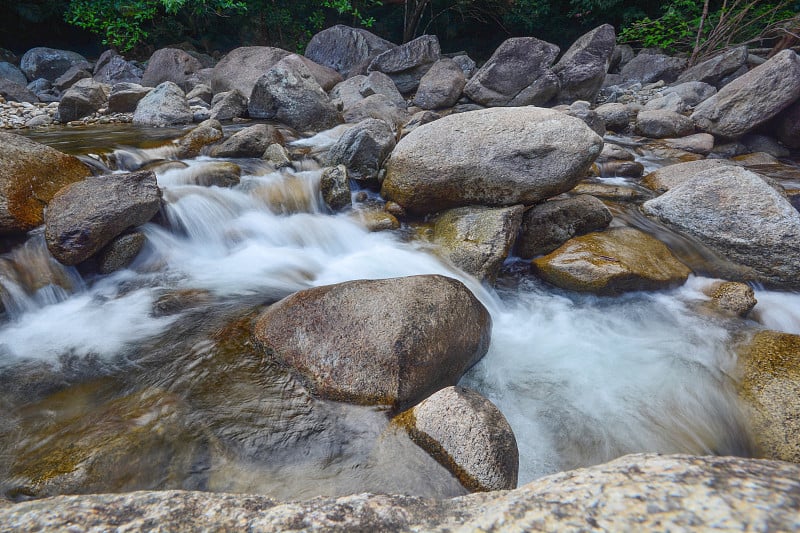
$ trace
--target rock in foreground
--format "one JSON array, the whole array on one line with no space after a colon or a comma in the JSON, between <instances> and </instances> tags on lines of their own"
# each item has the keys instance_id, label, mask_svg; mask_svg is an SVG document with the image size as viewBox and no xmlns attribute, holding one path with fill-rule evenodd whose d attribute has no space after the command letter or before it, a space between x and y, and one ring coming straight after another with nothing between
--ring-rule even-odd
<instances>
[{"instance_id":1,"label":"rock in foreground","mask_svg":"<svg viewBox=\"0 0 800 533\"><path fill-rule=\"evenodd\" d=\"M500 531L579 531L592 530L623 531L712 530L720 532L763 531L796 531L800 526L800 466L782 462L726 457L631 455L606 464L548 476L513 491L475 494L448 500L428 500L416 497L361 494L334 499L318 499L307 502L281 503L263 496L176 491L58 497L0 507L0 522L11 530L63 531L70 527L85 530L142 530L165 531L248 530L270 532L294 530L337 531Z\"/></svg>"},{"instance_id":2,"label":"rock in foreground","mask_svg":"<svg viewBox=\"0 0 800 533\"><path fill-rule=\"evenodd\" d=\"M300 291L269 307L259 318L254 327L254 338L264 351L293 368L304 377L319 395L335 399L368 404L408 405L420 400L438 389L455 384L465 371L477 362L487 351L490 338L491 320L487 310L461 282L441 276L428 275L380 280L361 280Z\"/></svg>"}]
</instances>

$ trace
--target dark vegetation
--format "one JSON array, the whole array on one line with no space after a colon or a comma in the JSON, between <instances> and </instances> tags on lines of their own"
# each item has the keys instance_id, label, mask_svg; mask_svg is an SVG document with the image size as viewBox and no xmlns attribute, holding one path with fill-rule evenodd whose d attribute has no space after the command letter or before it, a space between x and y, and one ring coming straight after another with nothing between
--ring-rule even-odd
<instances>
[{"instance_id":1,"label":"dark vegetation","mask_svg":"<svg viewBox=\"0 0 800 533\"><path fill-rule=\"evenodd\" d=\"M445 51L465 50L478 59L486 58L502 40L512 36L532 35L565 48L581 34L602 23L611 23L620 33L620 40L638 47L657 47L671 53L683 53L697 59L719 49L745 42L757 47L792 46L798 41L800 2L793 0L670 0L662 3L643 0L229 0L32 0L0 4L0 45L18 53L39 45L69 48L94 56L108 46L135 58L146 58L155 48L179 44L210 53L248 44L271 45L299 52L314 33L337 22L364 27L394 42L404 42L426 32L438 35Z\"/></svg>"}]
</instances>

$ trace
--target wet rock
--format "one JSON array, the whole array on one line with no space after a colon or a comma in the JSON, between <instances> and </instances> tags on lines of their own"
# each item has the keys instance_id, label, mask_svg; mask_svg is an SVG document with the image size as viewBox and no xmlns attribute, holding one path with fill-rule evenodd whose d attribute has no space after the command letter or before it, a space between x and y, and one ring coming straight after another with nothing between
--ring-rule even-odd
<instances>
[{"instance_id":1,"label":"wet rock","mask_svg":"<svg viewBox=\"0 0 800 533\"><path fill-rule=\"evenodd\" d=\"M210 118L218 120L231 120L235 118L246 116L248 108L248 101L246 97L236 89L218 94L222 95L212 107L210 114Z\"/></svg>"},{"instance_id":2,"label":"wet rock","mask_svg":"<svg viewBox=\"0 0 800 533\"><path fill-rule=\"evenodd\" d=\"M260 77L282 59L291 53L278 48L258 46L236 48L223 57L213 69L211 77L211 87L215 93L225 92L235 89L239 90L242 94L249 97L256 83Z\"/></svg>"},{"instance_id":3,"label":"wet rock","mask_svg":"<svg viewBox=\"0 0 800 533\"><path fill-rule=\"evenodd\" d=\"M319 64L333 69L340 73L345 79L358 74L365 74L369 65L373 59L382 53L395 48L394 44L380 38L366 30L353 28L342 25L337 25L326 29L314 35L306 47L305 56Z\"/></svg>"},{"instance_id":4,"label":"wet rock","mask_svg":"<svg viewBox=\"0 0 800 533\"><path fill-rule=\"evenodd\" d=\"M740 348L738 361L741 374L740 395L747 406L759 457L774 459L796 463L800 462L800 404L797 400L800 396L800 336L772 331L757 332L749 343Z\"/></svg>"},{"instance_id":5,"label":"wet rock","mask_svg":"<svg viewBox=\"0 0 800 533\"><path fill-rule=\"evenodd\" d=\"M248 110L251 117L260 118L275 119L296 129L321 131L341 123L341 117L328 96L316 81L299 56L291 55L281 60L260 77L253 88L248 105Z\"/></svg>"},{"instance_id":6,"label":"wet rock","mask_svg":"<svg viewBox=\"0 0 800 533\"><path fill-rule=\"evenodd\" d=\"M715 144L715 140L712 135L705 133L699 133L684 137L669 139L664 139L664 143L670 147L673 148L702 155L708 155L713 151Z\"/></svg>"},{"instance_id":7,"label":"wet rock","mask_svg":"<svg viewBox=\"0 0 800 533\"><path fill-rule=\"evenodd\" d=\"M0 152L0 235L22 234L42 224L44 207L61 188L70 183L81 180L90 174L90 170L75 157L69 156L49 147L10 133L0 132L0 144L4 147Z\"/></svg>"},{"instance_id":8,"label":"wet rock","mask_svg":"<svg viewBox=\"0 0 800 533\"><path fill-rule=\"evenodd\" d=\"M159 211L161 203L161 192L157 185L155 174L149 171L89 177L82 181L68 185L59 191L49 203L45 216L45 236L50 253L62 264L75 265L92 256L127 229L146 223Z\"/></svg>"},{"instance_id":9,"label":"wet rock","mask_svg":"<svg viewBox=\"0 0 800 533\"><path fill-rule=\"evenodd\" d=\"M682 115L671 111L657 110L643 110L638 113L635 126L636 132L644 136L652 138L666 138L683 137L694 133L695 126L692 120Z\"/></svg>"},{"instance_id":10,"label":"wet rock","mask_svg":"<svg viewBox=\"0 0 800 533\"><path fill-rule=\"evenodd\" d=\"M459 530L580 530L595 522L600 530L715 529L721 532L741 531L743 523L790 531L796 527L800 468L790 463L730 457L707 457L647 455L630 455L603 465L547 476L513 491L475 494L447 500L430 500L417 497L361 494L337 498L318 499L304 503L281 503L264 496L175 491L57 497L0 507L0 520L11 529L24 530L81 528L85 529L146 529L157 523L170 530L253 530L276 532L297 529L341 531L419 531L441 532Z\"/></svg>"},{"instance_id":11,"label":"wet rock","mask_svg":"<svg viewBox=\"0 0 800 533\"><path fill-rule=\"evenodd\" d=\"M800 97L800 58L791 50L785 50L763 64L725 86L718 93L697 106L692 116L699 129L724 138L738 138L771 119Z\"/></svg>"},{"instance_id":12,"label":"wet rock","mask_svg":"<svg viewBox=\"0 0 800 533\"><path fill-rule=\"evenodd\" d=\"M700 81L691 81L665 88L661 91L664 96L672 94L678 95L685 104L690 107L694 107L712 96L716 94L717 90L714 86Z\"/></svg>"},{"instance_id":13,"label":"wet rock","mask_svg":"<svg viewBox=\"0 0 800 533\"><path fill-rule=\"evenodd\" d=\"M146 241L145 235L140 232L134 232L122 235L112 240L104 249L99 252L97 260L98 266L98 271L102 274L108 274L123 269L130 265L142 249Z\"/></svg>"},{"instance_id":14,"label":"wet rock","mask_svg":"<svg viewBox=\"0 0 800 533\"><path fill-rule=\"evenodd\" d=\"M44 47L37 47L29 50L23 55L20 61L20 68L25 74L28 80L32 81L39 78L44 78L51 82L55 80L73 66L79 66L84 68L91 69L89 62L81 55L74 52Z\"/></svg>"},{"instance_id":15,"label":"wet rock","mask_svg":"<svg viewBox=\"0 0 800 533\"><path fill-rule=\"evenodd\" d=\"M753 169L757 172L758 168L763 166L780 165L780 161L768 153L760 152L753 152L734 157L732 160L736 163L741 165L749 169Z\"/></svg>"},{"instance_id":16,"label":"wet rock","mask_svg":"<svg viewBox=\"0 0 800 533\"><path fill-rule=\"evenodd\" d=\"M602 295L613 295L628 291L665 289L679 285L686 281L691 271L677 259L665 245L653 237L633 228L620 227L571 239L552 253L533 260L532 265L536 274L548 282L565 289Z\"/></svg>"},{"instance_id":17,"label":"wet rock","mask_svg":"<svg viewBox=\"0 0 800 533\"><path fill-rule=\"evenodd\" d=\"M88 77L77 82L65 93L60 102L58 108L58 112L59 120L64 123L82 118L92 114L107 104L109 95L108 87L95 81Z\"/></svg>"},{"instance_id":18,"label":"wet rock","mask_svg":"<svg viewBox=\"0 0 800 533\"><path fill-rule=\"evenodd\" d=\"M400 228L400 224L396 217L383 209L372 207L356 209L351 215L353 219L363 226L367 231L374 232L395 230Z\"/></svg>"},{"instance_id":19,"label":"wet rock","mask_svg":"<svg viewBox=\"0 0 800 533\"><path fill-rule=\"evenodd\" d=\"M271 143L262 155L262 159L263 159L269 162L279 169L282 168L292 167L292 164L289 151L285 147L277 143Z\"/></svg>"},{"instance_id":20,"label":"wet rock","mask_svg":"<svg viewBox=\"0 0 800 533\"><path fill-rule=\"evenodd\" d=\"M453 106L459 99L466 83L466 79L460 66L450 58L443 58L436 62L426 74L422 77L414 99L414 104L423 109L427 110L444 108Z\"/></svg>"},{"instance_id":21,"label":"wet rock","mask_svg":"<svg viewBox=\"0 0 800 533\"><path fill-rule=\"evenodd\" d=\"M516 253L523 258L530 258L552 252L571 238L608 227L613 217L607 207L595 197L583 194L571 198L560 200L552 200L535 206L526 211L523 216L521 229L517 244Z\"/></svg>"},{"instance_id":22,"label":"wet rock","mask_svg":"<svg viewBox=\"0 0 800 533\"><path fill-rule=\"evenodd\" d=\"M332 211L339 211L351 206L352 201L347 168L343 165L339 165L335 167L329 167L324 170L321 176L320 186L323 199Z\"/></svg>"},{"instance_id":23,"label":"wet rock","mask_svg":"<svg viewBox=\"0 0 800 533\"><path fill-rule=\"evenodd\" d=\"M134 112L138 104L152 89L140 85L135 83L121 82L112 86L108 99L108 108L110 112L117 113L123 113Z\"/></svg>"},{"instance_id":24,"label":"wet rock","mask_svg":"<svg viewBox=\"0 0 800 533\"><path fill-rule=\"evenodd\" d=\"M348 109L343 115L346 122L350 123L359 122L371 118L380 120L397 128L404 124L409 120L410 116L404 104L402 106L392 99L383 94L374 94L361 100Z\"/></svg>"},{"instance_id":25,"label":"wet rock","mask_svg":"<svg viewBox=\"0 0 800 533\"><path fill-rule=\"evenodd\" d=\"M183 50L172 48L163 48L154 52L150 57L147 63L147 67L142 76L141 84L150 87L156 87L164 82L171 82L176 84L184 91L188 91L197 84L191 80L203 67L201 62Z\"/></svg>"},{"instance_id":26,"label":"wet rock","mask_svg":"<svg viewBox=\"0 0 800 533\"><path fill-rule=\"evenodd\" d=\"M55 80L52 85L59 91L63 92L70 88L79 80L87 78L92 78L92 75L84 68L73 66L67 71Z\"/></svg>"},{"instance_id":27,"label":"wet rock","mask_svg":"<svg viewBox=\"0 0 800 533\"><path fill-rule=\"evenodd\" d=\"M712 58L691 67L682 73L675 82L679 84L693 81L698 82L703 82L716 87L722 87L721 81L737 71L746 64L748 53L748 46L739 46L721 53Z\"/></svg>"},{"instance_id":28,"label":"wet rock","mask_svg":"<svg viewBox=\"0 0 800 533\"><path fill-rule=\"evenodd\" d=\"M659 197L644 203L643 208L644 213L659 220L667 225L695 238L725 258L743 267L738 280L754 280L774 286L796 287L800 273L800 214L781 193L777 191L760 176L743 168L730 165L701 171L692 178L674 187Z\"/></svg>"},{"instance_id":29,"label":"wet rock","mask_svg":"<svg viewBox=\"0 0 800 533\"><path fill-rule=\"evenodd\" d=\"M607 177L617 177L640 178L644 171L644 165L635 161L609 161L604 163L600 164L601 171L601 175Z\"/></svg>"},{"instance_id":30,"label":"wet rock","mask_svg":"<svg viewBox=\"0 0 800 533\"><path fill-rule=\"evenodd\" d=\"M28 80L23 72L16 66L8 62L2 61L4 62L0 62L0 78L10 81L23 86L27 86Z\"/></svg>"},{"instance_id":31,"label":"wet rock","mask_svg":"<svg viewBox=\"0 0 800 533\"><path fill-rule=\"evenodd\" d=\"M275 126L264 124L257 124L243 129L237 132L220 144L211 147L209 154L213 157L229 157L233 158L250 157L261 157L269 145L276 143L281 145L285 142L283 136Z\"/></svg>"},{"instance_id":32,"label":"wet rock","mask_svg":"<svg viewBox=\"0 0 800 533\"><path fill-rule=\"evenodd\" d=\"M466 207L448 210L438 215L434 221L432 242L438 246L439 253L456 266L480 280L493 283L504 261L508 256L515 242L522 220L523 206L519 205L506 208Z\"/></svg>"},{"instance_id":33,"label":"wet rock","mask_svg":"<svg viewBox=\"0 0 800 533\"><path fill-rule=\"evenodd\" d=\"M732 162L719 159L710 159L706 160L692 161L665 166L650 173L643 178L642 183L645 186L659 193L663 193L692 179L704 171L714 169L725 166L734 166Z\"/></svg>"},{"instance_id":34,"label":"wet rock","mask_svg":"<svg viewBox=\"0 0 800 533\"><path fill-rule=\"evenodd\" d=\"M633 80L644 84L656 82L662 80L666 83L672 83L685 68L687 63L686 59L668 56L661 54L654 54L640 53L626 64L621 70L621 74L625 80Z\"/></svg>"},{"instance_id":35,"label":"wet rock","mask_svg":"<svg viewBox=\"0 0 800 533\"><path fill-rule=\"evenodd\" d=\"M610 142L605 142L602 150L596 161L597 163L601 163L611 161L635 161L635 156L632 152L621 146Z\"/></svg>"},{"instance_id":36,"label":"wet rock","mask_svg":"<svg viewBox=\"0 0 800 533\"><path fill-rule=\"evenodd\" d=\"M441 53L438 38L433 35L423 35L398 47L388 50L375 57L369 65L368 71L377 71L388 75L394 82L401 93L409 93L416 89L422 77L440 57Z\"/></svg>"},{"instance_id":37,"label":"wet rock","mask_svg":"<svg viewBox=\"0 0 800 533\"><path fill-rule=\"evenodd\" d=\"M25 86L5 79L0 79L0 96L10 101L35 103L40 101L39 97Z\"/></svg>"},{"instance_id":38,"label":"wet rock","mask_svg":"<svg viewBox=\"0 0 800 533\"><path fill-rule=\"evenodd\" d=\"M506 40L497 48L489 60L471 77L464 90L464 94L474 101L485 106L511 106L544 105L558 93L558 78L550 68L560 51L557 46L531 37L521 37Z\"/></svg>"},{"instance_id":39,"label":"wet rock","mask_svg":"<svg viewBox=\"0 0 800 533\"><path fill-rule=\"evenodd\" d=\"M604 24L580 37L564 54L554 66L552 70L558 75L559 83L558 102L568 104L578 100L594 102L600 90L606 74L609 68L616 41L616 36L613 26Z\"/></svg>"},{"instance_id":40,"label":"wet rock","mask_svg":"<svg viewBox=\"0 0 800 533\"><path fill-rule=\"evenodd\" d=\"M184 93L175 83L167 81L162 83L148 93L138 102L133 117L133 124L153 126L165 126L191 123L193 119L193 114L189 106Z\"/></svg>"},{"instance_id":41,"label":"wet rock","mask_svg":"<svg viewBox=\"0 0 800 533\"><path fill-rule=\"evenodd\" d=\"M630 125L631 121L637 113L627 105L619 103L608 103L599 106L594 110L597 114L604 122L608 130L621 133L627 131Z\"/></svg>"},{"instance_id":42,"label":"wet rock","mask_svg":"<svg viewBox=\"0 0 800 533\"><path fill-rule=\"evenodd\" d=\"M239 184L242 170L240 166L231 162L220 161L218 162L209 162L201 165L193 175L192 183L200 186L233 187Z\"/></svg>"},{"instance_id":43,"label":"wet rock","mask_svg":"<svg viewBox=\"0 0 800 533\"><path fill-rule=\"evenodd\" d=\"M254 326L254 338L266 354L281 360L307 379L317 394L334 399L401 406L412 404L445 386L454 385L465 371L479 360L488 349L491 321L488 312L464 285L450 278L429 275L381 280L361 280L301 291L271 306L261 314Z\"/></svg>"},{"instance_id":44,"label":"wet rock","mask_svg":"<svg viewBox=\"0 0 800 533\"><path fill-rule=\"evenodd\" d=\"M221 124L215 120L211 119L203 122L184 135L173 142L177 149L176 157L183 159L197 157L201 152L202 148L221 139L224 136Z\"/></svg>"},{"instance_id":45,"label":"wet rock","mask_svg":"<svg viewBox=\"0 0 800 533\"><path fill-rule=\"evenodd\" d=\"M518 471L519 455L514 434L506 419L494 404L476 392L462 387L447 387L427 398L411 409L398 416L395 420L407 430L414 441L455 474L465 487L473 491L507 490L516 488Z\"/></svg>"},{"instance_id":46,"label":"wet rock","mask_svg":"<svg viewBox=\"0 0 800 533\"><path fill-rule=\"evenodd\" d=\"M385 121L374 119L367 119L360 122L343 134L328 152L327 159L330 164L335 166L341 164L347 168L349 177L357 181L378 184L378 174L385 160L394 148L396 144L394 133Z\"/></svg>"},{"instance_id":47,"label":"wet rock","mask_svg":"<svg viewBox=\"0 0 800 533\"><path fill-rule=\"evenodd\" d=\"M424 214L472 204L495 206L534 203L571 189L583 176L602 149L602 140L580 120L552 110L529 107L517 109L494 108L449 116L417 128L399 142L386 163L387 174L383 184L382 196L401 205L411 213Z\"/></svg>"},{"instance_id":48,"label":"wet rock","mask_svg":"<svg viewBox=\"0 0 800 533\"><path fill-rule=\"evenodd\" d=\"M742 317L746 317L757 303L753 289L749 286L743 283L737 282L720 282L713 285L705 292L711 299L710 305L714 309L725 314Z\"/></svg>"},{"instance_id":49,"label":"wet rock","mask_svg":"<svg viewBox=\"0 0 800 533\"><path fill-rule=\"evenodd\" d=\"M643 200L648 199L653 196L637 187L618 185L613 185L606 183L581 182L570 192L577 194L594 196L616 202L640 202Z\"/></svg>"},{"instance_id":50,"label":"wet rock","mask_svg":"<svg viewBox=\"0 0 800 533\"><path fill-rule=\"evenodd\" d=\"M93 77L96 81L110 85L121 83L128 83L141 84L144 72L134 61L127 61L121 56L112 50L107 50L101 55L96 64L93 73Z\"/></svg>"}]
</instances>

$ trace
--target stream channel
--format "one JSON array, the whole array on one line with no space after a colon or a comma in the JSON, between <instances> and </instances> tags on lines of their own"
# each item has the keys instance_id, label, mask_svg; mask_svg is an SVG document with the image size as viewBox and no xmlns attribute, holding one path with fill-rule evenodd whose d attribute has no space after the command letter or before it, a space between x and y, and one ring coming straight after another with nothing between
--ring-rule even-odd
<instances>
[{"instance_id":1,"label":"stream channel","mask_svg":"<svg viewBox=\"0 0 800 533\"><path fill-rule=\"evenodd\" d=\"M676 290L601 297L560 291L533 277L525 260L509 257L494 287L487 287L442 261L413 228L370 233L353 213L330 214L319 194L320 168L309 157L297 169L277 171L262 160L235 160L242 168L241 184L232 188L191 185L194 176L213 160L203 156L179 163L169 162L154 166L165 200L159 222L145 225L146 246L129 268L102 277L59 265L48 254L40 228L0 259L0 291L5 309L0 324L0 493L15 500L58 494L176 488L265 494L285 500L371 491L449 498L466 492L447 471L413 444L383 408L346 405L312 397L297 379L253 350L249 337L250 319L268 304L301 289L351 280L437 273L461 279L488 308L494 321L489 352L460 382L494 401L511 423L520 449L520 485L553 472L604 462L631 452L749 455L752 447L736 396L734 343L756 327L800 333L800 295L755 289L759 303L749 320L725 319L702 310L702 288L715 281L698 275ZM117 161L142 162L162 140L179 136L179 131L118 126L27 132L31 138L72 154L104 161L117 149ZM632 225L662 238L697 273L702 273L703 248L647 220L632 206L610 203L616 225ZM663 164L640 149L639 157L649 170ZM306 144L318 150L331 141L319 135ZM599 180L638 187L621 177Z\"/></svg>"}]
</instances>

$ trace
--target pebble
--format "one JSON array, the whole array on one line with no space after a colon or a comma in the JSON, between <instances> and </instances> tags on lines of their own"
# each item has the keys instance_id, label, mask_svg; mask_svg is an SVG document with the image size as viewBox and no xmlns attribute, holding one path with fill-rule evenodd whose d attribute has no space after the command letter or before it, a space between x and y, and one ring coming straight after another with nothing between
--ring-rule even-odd
<instances>
[{"instance_id":1,"label":"pebble","mask_svg":"<svg viewBox=\"0 0 800 533\"><path fill-rule=\"evenodd\" d=\"M7 102L0 95L0 129L21 129L29 127L45 127L53 125L63 125L56 120L58 109L58 102L45 103ZM71 127L95 124L128 123L132 122L133 113L108 113L107 109L101 109L96 113L75 121L71 121L66 125Z\"/></svg>"}]
</instances>

